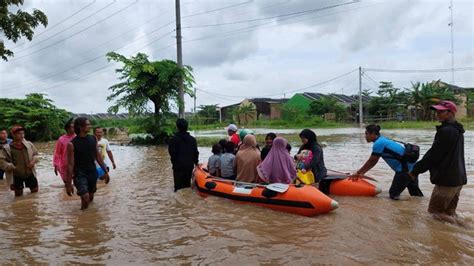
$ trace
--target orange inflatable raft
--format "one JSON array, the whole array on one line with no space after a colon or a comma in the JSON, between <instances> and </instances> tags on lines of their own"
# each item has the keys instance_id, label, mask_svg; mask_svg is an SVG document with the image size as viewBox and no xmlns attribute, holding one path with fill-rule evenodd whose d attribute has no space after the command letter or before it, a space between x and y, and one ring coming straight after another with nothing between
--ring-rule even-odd
<instances>
[{"instance_id":1,"label":"orange inflatable raft","mask_svg":"<svg viewBox=\"0 0 474 266\"><path fill-rule=\"evenodd\" d=\"M238 182L238 184L228 180L223 180L219 178L211 176L200 167L196 167L194 171L194 180L198 194L204 197L209 195L221 197L244 203L253 204L265 207L278 211L286 212L306 216L313 216L330 212L338 207L338 203L327 196L314 187L309 185L289 185L288 190L282 193L269 190L265 185Z\"/></svg>"},{"instance_id":2,"label":"orange inflatable raft","mask_svg":"<svg viewBox=\"0 0 474 266\"><path fill-rule=\"evenodd\" d=\"M381 189L362 178L360 178L355 181L348 179L346 175L346 177L339 179L335 179L331 180L329 187L329 194L333 195L342 196L366 196L371 197L375 196L381 192ZM338 176L338 173L333 173L330 171L328 171L328 177L334 176Z\"/></svg>"}]
</instances>

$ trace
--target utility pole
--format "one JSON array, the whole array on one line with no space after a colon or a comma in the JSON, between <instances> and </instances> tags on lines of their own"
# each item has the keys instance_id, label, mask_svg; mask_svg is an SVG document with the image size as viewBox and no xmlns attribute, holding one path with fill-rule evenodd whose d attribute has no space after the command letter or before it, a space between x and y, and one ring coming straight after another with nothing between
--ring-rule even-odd
<instances>
[{"instance_id":1,"label":"utility pole","mask_svg":"<svg viewBox=\"0 0 474 266\"><path fill-rule=\"evenodd\" d=\"M194 87L194 114L196 114L196 100L197 94L196 87Z\"/></svg>"},{"instance_id":2,"label":"utility pole","mask_svg":"<svg viewBox=\"0 0 474 266\"><path fill-rule=\"evenodd\" d=\"M359 124L361 129L363 126L363 110L362 93L362 69L359 65Z\"/></svg>"},{"instance_id":3,"label":"utility pole","mask_svg":"<svg viewBox=\"0 0 474 266\"><path fill-rule=\"evenodd\" d=\"M180 0L175 0L176 10L176 28L177 36L176 34L177 42L177 63L180 68L184 67L183 66L182 59L182 46L181 25L180 3ZM185 109L184 102L184 89L183 78L180 78L178 82L179 82L178 98L179 104L178 103L179 109L179 114L178 114L180 118L184 118Z\"/></svg>"},{"instance_id":4,"label":"utility pole","mask_svg":"<svg viewBox=\"0 0 474 266\"><path fill-rule=\"evenodd\" d=\"M448 24L451 28L451 56L452 78L451 82L454 86L454 42L453 33L454 29L453 18L453 0L451 0L449 10L450 8L450 23Z\"/></svg>"}]
</instances>

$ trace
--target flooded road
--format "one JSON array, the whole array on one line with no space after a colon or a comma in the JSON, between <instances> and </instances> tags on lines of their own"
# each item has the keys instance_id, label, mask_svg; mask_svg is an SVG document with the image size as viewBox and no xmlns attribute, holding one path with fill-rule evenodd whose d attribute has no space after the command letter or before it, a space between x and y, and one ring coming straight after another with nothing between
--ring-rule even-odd
<instances>
[{"instance_id":1,"label":"flooded road","mask_svg":"<svg viewBox=\"0 0 474 266\"><path fill-rule=\"evenodd\" d=\"M427 174L421 175L420 184L425 198L411 198L404 191L401 201L388 200L388 189L394 175L382 160L369 174L379 180L378 185L384 190L376 198L335 197L341 207L329 214L311 218L276 212L268 209L238 204L215 197L203 199L191 190L183 190L173 194L172 173L166 147L111 146L119 168L111 172L111 184L99 183L95 201L87 211L79 211L80 201L78 197L67 197L60 178L55 176L51 164L53 143L37 144L41 152L41 161L39 165L39 193L31 195L27 189L24 197L16 198L6 187L5 181L0 181L0 264L72 263L103 264L176 264L180 263L243 265L268 264L283 264L298 265L316 263L351 264L382 263L451 263L472 265L474 261L474 230L445 224L431 219L426 210L433 187ZM316 130L321 142L326 144L324 150L327 169L355 171L370 155L372 145L366 143L359 129ZM474 134L467 131L465 144L469 183L462 189L458 211L470 224L474 226ZM408 130L390 130L383 133L396 139L421 144L423 154L432 143L434 131ZM210 147L200 147L200 162L206 162L210 152ZM286 131L281 133L292 133L297 131Z\"/></svg>"}]
</instances>

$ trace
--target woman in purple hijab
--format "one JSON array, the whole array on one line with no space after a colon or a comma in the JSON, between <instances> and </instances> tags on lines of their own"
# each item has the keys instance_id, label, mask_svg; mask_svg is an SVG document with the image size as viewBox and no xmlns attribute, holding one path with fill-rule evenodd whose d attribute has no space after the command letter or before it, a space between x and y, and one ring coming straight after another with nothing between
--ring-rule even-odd
<instances>
[{"instance_id":1,"label":"woman in purple hijab","mask_svg":"<svg viewBox=\"0 0 474 266\"><path fill-rule=\"evenodd\" d=\"M286 148L287 143L287 139L280 137L276 137L273 142L272 148L262 163L257 166L257 171L261 179L269 183L283 183L288 184L292 182L296 177L296 170L293 159L288 152Z\"/></svg>"}]
</instances>

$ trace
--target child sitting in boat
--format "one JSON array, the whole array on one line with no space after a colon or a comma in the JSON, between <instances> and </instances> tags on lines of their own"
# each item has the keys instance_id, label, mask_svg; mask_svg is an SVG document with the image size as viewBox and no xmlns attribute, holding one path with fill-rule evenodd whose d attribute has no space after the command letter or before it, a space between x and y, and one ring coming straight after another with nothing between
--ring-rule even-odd
<instances>
[{"instance_id":1,"label":"child sitting in boat","mask_svg":"<svg viewBox=\"0 0 474 266\"><path fill-rule=\"evenodd\" d=\"M234 180L236 179L236 176L234 164L235 156L233 153L235 149L235 144L230 141L225 144L225 153L220 156L220 174L222 178Z\"/></svg>"},{"instance_id":2,"label":"child sitting in boat","mask_svg":"<svg viewBox=\"0 0 474 266\"><path fill-rule=\"evenodd\" d=\"M312 150L309 150L305 149L298 153L302 155L298 157L296 165L297 170L301 170L304 174L307 171L306 166L311 165L311 161L313 160L313 155L311 151Z\"/></svg>"},{"instance_id":3,"label":"child sitting in boat","mask_svg":"<svg viewBox=\"0 0 474 266\"><path fill-rule=\"evenodd\" d=\"M214 144L212 147L212 151L213 155L209 157L208 162L208 166L209 174L213 176L220 176L220 164L221 150L221 146L218 144Z\"/></svg>"}]
</instances>

